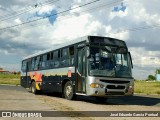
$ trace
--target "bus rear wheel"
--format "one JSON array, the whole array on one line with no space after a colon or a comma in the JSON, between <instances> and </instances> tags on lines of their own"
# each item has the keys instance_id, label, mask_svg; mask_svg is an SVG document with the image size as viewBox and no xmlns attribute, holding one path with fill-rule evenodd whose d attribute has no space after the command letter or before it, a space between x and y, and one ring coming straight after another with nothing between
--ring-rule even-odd
<instances>
[{"instance_id":1,"label":"bus rear wheel","mask_svg":"<svg viewBox=\"0 0 160 120\"><path fill-rule=\"evenodd\" d=\"M75 98L75 95L73 93L73 87L71 81L70 81L66 82L66 83L64 87L64 94L63 92L65 99L71 100Z\"/></svg>"}]
</instances>

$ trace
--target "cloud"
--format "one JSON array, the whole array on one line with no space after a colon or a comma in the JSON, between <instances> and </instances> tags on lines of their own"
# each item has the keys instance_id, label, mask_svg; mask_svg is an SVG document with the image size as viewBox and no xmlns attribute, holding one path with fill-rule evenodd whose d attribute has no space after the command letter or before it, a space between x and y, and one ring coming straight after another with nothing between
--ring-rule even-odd
<instances>
[{"instance_id":1,"label":"cloud","mask_svg":"<svg viewBox=\"0 0 160 120\"><path fill-rule=\"evenodd\" d=\"M27 2L28 4L28 0L22 0L24 1L20 0L4 0L6 1L2 0L1 0L0 4L2 4L0 5L8 8L15 6L19 6L19 8L22 4L22 6L26 5ZM33 3L32 2L32 4L33 4Z\"/></svg>"},{"instance_id":2,"label":"cloud","mask_svg":"<svg viewBox=\"0 0 160 120\"><path fill-rule=\"evenodd\" d=\"M15 20L15 21L17 24L21 24L23 22L18 18L16 19Z\"/></svg>"},{"instance_id":3,"label":"cloud","mask_svg":"<svg viewBox=\"0 0 160 120\"><path fill-rule=\"evenodd\" d=\"M58 14L56 10L57 7L54 5L45 5L45 4L42 6L38 5L40 6L36 7L33 9L33 6L31 10L32 11L27 12L26 14L21 16L21 19L23 19L23 21L33 21L41 18L44 19L42 18L47 19L48 19L49 22L52 26L55 21L57 17L57 13ZM35 21L34 24L36 23ZM39 22L38 20L37 22Z\"/></svg>"},{"instance_id":4,"label":"cloud","mask_svg":"<svg viewBox=\"0 0 160 120\"><path fill-rule=\"evenodd\" d=\"M51 25L52 23L52 26L55 21L57 17L57 11L55 10L50 10L52 11L47 12L49 11L41 13L41 10L40 12L36 12L36 17L40 17L44 18L48 17L48 19Z\"/></svg>"},{"instance_id":5,"label":"cloud","mask_svg":"<svg viewBox=\"0 0 160 120\"><path fill-rule=\"evenodd\" d=\"M84 13L80 13L93 6L93 5L84 8L82 7L78 9L65 13L66 16L59 15L45 19L25 25L3 31L0 31L0 55L4 55L3 61L0 61L0 63L7 59L11 56L15 61L19 61L15 58L20 58L38 51L52 47L54 45L70 41L79 37L87 35L96 35L107 36L125 40L128 46L132 56L133 60L134 67L133 72L134 77L142 79L146 79L148 74L154 74L154 69L160 65L159 62L160 55L159 50L160 50L159 43L159 31L158 26L151 29L145 29L129 31L123 31L127 29L141 27L160 23L160 7L158 6L160 2L158 0L154 0L151 2L148 0L143 1L135 0L125 0L122 5L121 3L117 3L106 7L101 7L98 9L93 9ZM66 10L70 8L73 8L82 4L91 1L89 0L85 1L81 0L73 0L69 1L60 1L52 5L47 5L33 10L25 14L6 21L4 21L0 24L0 28L17 23L21 23L23 21L33 20L39 18L40 18ZM9 12L7 11L17 11L15 10L25 8L29 4L27 0L22 1L18 0L8 0L0 2L0 12L3 16ZM108 3L114 1L107 1L103 0L100 2ZM98 3L94 3L94 6L98 5ZM36 4L32 2L33 5Z\"/></svg>"},{"instance_id":6,"label":"cloud","mask_svg":"<svg viewBox=\"0 0 160 120\"><path fill-rule=\"evenodd\" d=\"M133 72L134 79L142 80L146 80L147 79L148 75L155 75L155 70L156 72L157 67L153 67L143 66L145 67L134 65L134 68L132 74Z\"/></svg>"}]
</instances>

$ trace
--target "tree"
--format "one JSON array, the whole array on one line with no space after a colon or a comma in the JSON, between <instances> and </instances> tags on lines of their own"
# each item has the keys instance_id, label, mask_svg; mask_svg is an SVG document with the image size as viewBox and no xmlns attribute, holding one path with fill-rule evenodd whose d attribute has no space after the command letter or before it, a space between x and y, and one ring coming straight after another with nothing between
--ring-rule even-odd
<instances>
[{"instance_id":1,"label":"tree","mask_svg":"<svg viewBox=\"0 0 160 120\"><path fill-rule=\"evenodd\" d=\"M153 81L151 80L156 80L156 77L152 75L148 75L148 79L146 80Z\"/></svg>"},{"instance_id":2,"label":"tree","mask_svg":"<svg viewBox=\"0 0 160 120\"><path fill-rule=\"evenodd\" d=\"M160 74L160 69L156 69L156 74Z\"/></svg>"}]
</instances>

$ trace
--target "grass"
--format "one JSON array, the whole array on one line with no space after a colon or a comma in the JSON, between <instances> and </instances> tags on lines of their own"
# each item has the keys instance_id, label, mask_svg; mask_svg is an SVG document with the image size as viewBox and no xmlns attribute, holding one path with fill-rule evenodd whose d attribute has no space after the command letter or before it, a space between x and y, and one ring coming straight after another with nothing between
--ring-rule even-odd
<instances>
[{"instance_id":1,"label":"grass","mask_svg":"<svg viewBox=\"0 0 160 120\"><path fill-rule=\"evenodd\" d=\"M20 74L0 74L0 84L5 84L18 85L20 84Z\"/></svg>"},{"instance_id":2,"label":"grass","mask_svg":"<svg viewBox=\"0 0 160 120\"><path fill-rule=\"evenodd\" d=\"M145 81L139 81L137 80L133 83L135 83L134 90L135 93L141 93L149 95L152 94L159 94L160 96L160 82L156 81L147 81L149 82Z\"/></svg>"}]
</instances>

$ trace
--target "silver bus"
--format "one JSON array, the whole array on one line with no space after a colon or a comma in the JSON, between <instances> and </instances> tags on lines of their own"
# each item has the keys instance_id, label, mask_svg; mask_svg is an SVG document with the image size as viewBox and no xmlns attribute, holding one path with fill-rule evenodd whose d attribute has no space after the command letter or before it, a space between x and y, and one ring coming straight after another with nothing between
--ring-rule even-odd
<instances>
[{"instance_id":1,"label":"silver bus","mask_svg":"<svg viewBox=\"0 0 160 120\"><path fill-rule=\"evenodd\" d=\"M96 99L101 101L106 100L106 98L110 96L133 95L134 91L134 80L132 76L132 68L133 68L131 56L126 45L124 41L112 38L99 36L86 36L75 40L66 42L66 43L55 46L51 48L34 54L26 57L22 60L21 77L21 86L26 88L30 88L32 93L37 94L42 91L57 92L61 93L65 98L70 100L76 97L76 95L94 96Z\"/></svg>"}]
</instances>

